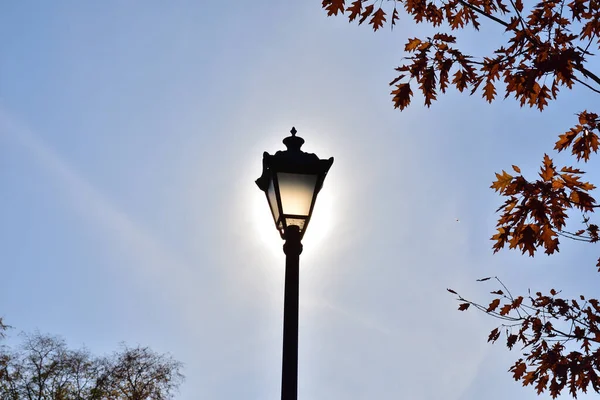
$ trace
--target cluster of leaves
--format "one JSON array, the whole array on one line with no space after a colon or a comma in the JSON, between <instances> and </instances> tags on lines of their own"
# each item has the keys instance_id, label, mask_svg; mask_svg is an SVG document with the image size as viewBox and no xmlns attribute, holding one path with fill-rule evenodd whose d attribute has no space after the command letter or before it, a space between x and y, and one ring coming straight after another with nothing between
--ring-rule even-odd
<instances>
[{"instance_id":1,"label":"cluster of leaves","mask_svg":"<svg viewBox=\"0 0 600 400\"><path fill-rule=\"evenodd\" d=\"M579 300L558 298L559 292L553 289L547 294L538 293L514 297L499 279L494 278L502 285L502 289L491 292L495 297L487 307L465 299L452 289L447 290L457 295L460 302L459 309L463 311L472 306L503 321L501 325L490 331L488 342L495 342L504 334L507 346L510 350L517 344L521 345L524 358L519 358L510 369L515 380L521 380L524 385L533 385L539 395L547 389L554 399L566 386L572 396L576 398L579 391L586 393L589 387L600 393L600 302L596 299L587 299L581 295ZM491 278L485 278L478 281L485 281Z\"/></svg>"},{"instance_id":2,"label":"cluster of leaves","mask_svg":"<svg viewBox=\"0 0 600 400\"><path fill-rule=\"evenodd\" d=\"M404 63L396 68L397 76L391 81L393 106L401 111L412 103L415 86L423 96L425 105L429 106L450 87L471 95L479 93L490 103L497 98L498 90L504 90L504 99L513 96L521 105L544 110L549 102L556 99L561 89L572 89L578 84L595 94L600 94L600 77L588 68L589 61L600 48L600 2L596 0L549 0L526 4L521 0L323 0L321 4L329 16L345 15L350 22L369 23L375 32L387 24L394 28L403 14L415 22L437 27L441 30L430 37L406 37ZM549 386L551 395L555 398L566 385L575 398L578 390L586 391L589 386L600 393L599 349L597 300L588 300L580 309L579 302L555 298L551 291L551 296L526 296L531 304L523 305L523 297L505 298L509 302L500 307L500 297L487 307L463 299L459 309L466 310L470 304L498 318L512 321L511 329L520 328L517 334L508 334L507 344L510 349L518 340L530 351L512 367L513 376L525 385L535 385L540 393ZM533 256L539 248L549 255L559 251L560 239L565 238L596 244L600 238L599 226L589 219L598 206L591 193L596 186L584 179L585 172L576 165L555 166L552 158L545 153L538 178L526 179L517 165L511 166L514 173L498 172L491 187L506 199L500 207L496 234L492 236L494 253L507 246ZM576 161L587 163L599 149L600 118L597 113L584 110L577 114L578 120L574 127L559 135L554 147L557 152L569 151ZM469 28L479 32L483 20L504 28L504 44L478 57L463 52L454 31ZM582 214L583 222L574 229L566 226L574 212ZM583 352L568 351L567 343L581 340ZM561 322L572 323L571 330L559 331L554 327ZM489 338L493 342L500 336L497 329ZM600 273L600 257L596 266Z\"/></svg>"},{"instance_id":3,"label":"cluster of leaves","mask_svg":"<svg viewBox=\"0 0 600 400\"><path fill-rule=\"evenodd\" d=\"M110 357L93 357L87 350L69 350L62 339L46 335L36 334L27 336L19 349L14 351L4 348L0 352L0 398L4 400L98 400L167 400L181 383L183 377L180 372L181 364L168 356L158 354L145 347L130 348L124 345Z\"/></svg>"},{"instance_id":4,"label":"cluster of leaves","mask_svg":"<svg viewBox=\"0 0 600 400\"><path fill-rule=\"evenodd\" d=\"M568 3L558 0L543 1L530 8L526 14L522 0L447 0L443 1L417 0L355 0L348 6L344 0L323 0L323 6L329 15L347 14L349 22L357 20L359 25L367 21L375 31L383 27L390 14L390 26L396 25L400 17L399 9L403 9L415 22L429 24L435 27L443 27L450 31L471 27L479 31L480 18L484 17L503 26L507 34L507 44L493 50L489 56L478 59L463 53L455 46L456 38L445 31L428 38L408 38L404 49L411 55L405 58L406 63L396 69L400 74L389 84L396 87L392 92L395 107L403 109L410 104L412 96L411 83L415 79L428 107L435 98L439 89L443 94L450 84L461 92L467 89L473 94L481 88L482 96L490 102L496 98L496 85L501 79L505 86L505 98L513 94L522 104L543 109L551 99L556 99L561 87L572 88L575 82L580 82L600 93L600 78L585 67L586 58L593 54L588 50L592 44L600 45L600 3L592 0L574 0ZM591 81L596 88L585 81Z\"/></svg>"},{"instance_id":5,"label":"cluster of leaves","mask_svg":"<svg viewBox=\"0 0 600 400\"><path fill-rule=\"evenodd\" d=\"M573 233L565 230L567 211L574 208L584 212L592 212L597 206L594 198L588 193L596 187L588 182L581 181L580 177L584 173L580 169L566 166L557 171L549 155L544 155L540 173L540 179L531 182L525 179L517 166L513 166L514 171L520 175L512 176L505 171L496 174L496 178L491 187L507 198L502 206L497 211L503 212L497 223L497 233L491 238L496 242L493 246L495 253L508 244L511 249L517 248L524 253L528 252L531 257L539 247L543 247L546 254L552 254L559 249L559 235L574 239L592 242L599 241L598 226L589 222L589 218L584 216L585 227Z\"/></svg>"}]
</instances>

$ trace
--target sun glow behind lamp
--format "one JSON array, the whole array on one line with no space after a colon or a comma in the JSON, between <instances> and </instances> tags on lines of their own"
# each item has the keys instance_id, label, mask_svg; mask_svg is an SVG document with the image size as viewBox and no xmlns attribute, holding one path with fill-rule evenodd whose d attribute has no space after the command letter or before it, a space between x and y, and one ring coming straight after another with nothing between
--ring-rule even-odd
<instances>
[{"instance_id":1,"label":"sun glow behind lamp","mask_svg":"<svg viewBox=\"0 0 600 400\"><path fill-rule=\"evenodd\" d=\"M263 171L261 177L255 181L259 188L265 192L274 220L277 229L284 240L286 229L290 226L298 226L301 238L303 237L311 217L317 195L321 189L326 175L333 162L333 157L325 160L320 159L314 154L304 152L300 149L304 142L303 138L296 136L296 131L293 127L291 131L292 136L286 138L282 141L287 146L287 151L279 151L272 155L267 152L263 153Z\"/></svg>"},{"instance_id":2,"label":"sun glow behind lamp","mask_svg":"<svg viewBox=\"0 0 600 400\"><path fill-rule=\"evenodd\" d=\"M334 161L333 157L326 159L319 159L315 154L307 153L301 150L304 140L296 135L296 129L292 128L291 135L283 140L287 150L279 151L273 155L263 152L263 169L261 177L256 180L256 184L265 193L276 227L285 243L283 247L286 258L284 305L283 351L282 370L282 400L297 400L298 312L299 278L299 257L302 251L302 240L310 221L317 196L323 185L324 180Z\"/></svg>"}]
</instances>

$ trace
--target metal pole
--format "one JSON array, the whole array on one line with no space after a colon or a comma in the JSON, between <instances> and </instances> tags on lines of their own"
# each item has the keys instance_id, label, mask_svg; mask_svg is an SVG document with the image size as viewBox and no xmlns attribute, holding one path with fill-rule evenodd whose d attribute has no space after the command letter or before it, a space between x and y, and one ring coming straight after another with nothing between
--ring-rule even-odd
<instances>
[{"instance_id":1,"label":"metal pole","mask_svg":"<svg viewBox=\"0 0 600 400\"><path fill-rule=\"evenodd\" d=\"M285 236L286 241L283 247L286 259L284 301L283 336L282 369L282 377L281 400L297 400L298 343L298 321L299 299L299 257L302 251L301 237L298 226L290 226L286 229Z\"/></svg>"}]
</instances>

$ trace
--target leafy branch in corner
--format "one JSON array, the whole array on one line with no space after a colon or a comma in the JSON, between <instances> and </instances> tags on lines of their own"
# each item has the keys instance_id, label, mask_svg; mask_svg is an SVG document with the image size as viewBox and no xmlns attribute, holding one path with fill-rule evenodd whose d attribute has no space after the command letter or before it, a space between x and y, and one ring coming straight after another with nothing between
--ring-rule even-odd
<instances>
[{"instance_id":1,"label":"leafy branch in corner","mask_svg":"<svg viewBox=\"0 0 600 400\"><path fill-rule=\"evenodd\" d=\"M525 296L513 296L504 283L499 278L493 277L502 287L490 293L495 296L487 306L468 300L452 289L446 289L455 295L460 303L458 309L464 311L472 306L478 310L499 319L503 322L491 331L487 341L494 343L503 335L507 347L512 350L516 345L520 345L523 357L518 359L509 369L515 380L522 382L524 386L534 385L539 395L547 389L555 399L566 386L572 396L577 397L578 391L586 392L590 387L600 393L600 302L596 299L586 299L583 295L576 299L566 299L559 297L560 292L552 288L547 295L539 292ZM485 278L478 281L486 281L491 278Z\"/></svg>"},{"instance_id":2,"label":"leafy branch in corner","mask_svg":"<svg viewBox=\"0 0 600 400\"><path fill-rule=\"evenodd\" d=\"M481 95L489 104L498 98L498 92L503 90L504 98L514 97L520 105L544 111L549 102L557 99L562 90L582 87L587 93L600 94L600 77L588 67L596 51L600 51L600 0L551 0L525 3L521 0L322 0L322 6L329 16L346 16L349 22L366 23L376 32L387 24L393 29L405 16L417 23L439 28L439 32L427 37L407 37L403 39L405 56L390 84L393 106L401 111L410 105L415 93L420 92L427 108L451 87L458 91ZM491 187L506 199L498 209L497 232L492 236L494 253L506 247L534 256L539 248L549 255L559 251L560 238L593 244L600 241L599 226L590 219L599 206L593 196L596 186L584 179L586 173L575 163L588 163L599 147L600 117L595 111L579 111L573 127L559 134L553 150L570 152L575 159L571 165L557 166L548 154L544 154L538 177L526 178L515 164L510 172L497 173ZM534 385L539 394L548 389L554 398L567 386L573 398L590 387L600 394L599 311L598 301L581 296L578 301L559 298L557 292L514 297L498 279L503 289L492 292L496 297L487 307L460 297L459 311L475 308L502 321L501 325L490 333L489 341L494 342L504 333L510 349L519 342L526 353L512 366L513 377L525 385ZM455 31L471 30L477 34L485 23L503 27L502 46L484 49L484 54L475 56L464 52ZM581 213L583 220L577 227L567 223L574 213ZM600 273L600 257L596 265Z\"/></svg>"}]
</instances>

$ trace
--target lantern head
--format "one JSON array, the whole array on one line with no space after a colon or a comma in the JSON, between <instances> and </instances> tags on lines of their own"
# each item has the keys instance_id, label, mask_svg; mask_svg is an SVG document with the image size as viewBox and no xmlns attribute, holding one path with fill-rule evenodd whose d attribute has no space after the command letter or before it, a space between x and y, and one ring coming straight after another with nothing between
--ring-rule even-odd
<instances>
[{"instance_id":1,"label":"lantern head","mask_svg":"<svg viewBox=\"0 0 600 400\"><path fill-rule=\"evenodd\" d=\"M311 217L317 196L322 187L325 178L334 160L333 157L326 159L320 159L314 154L304 152L300 149L304 142L303 138L296 136L296 129L292 128L291 135L282 141L288 149L284 151L277 151L273 156L266 152L263 153L263 168L262 175L256 180L256 184L266 195L276 227L283 239L288 226L297 226L300 231L300 237L303 237Z\"/></svg>"}]
</instances>

